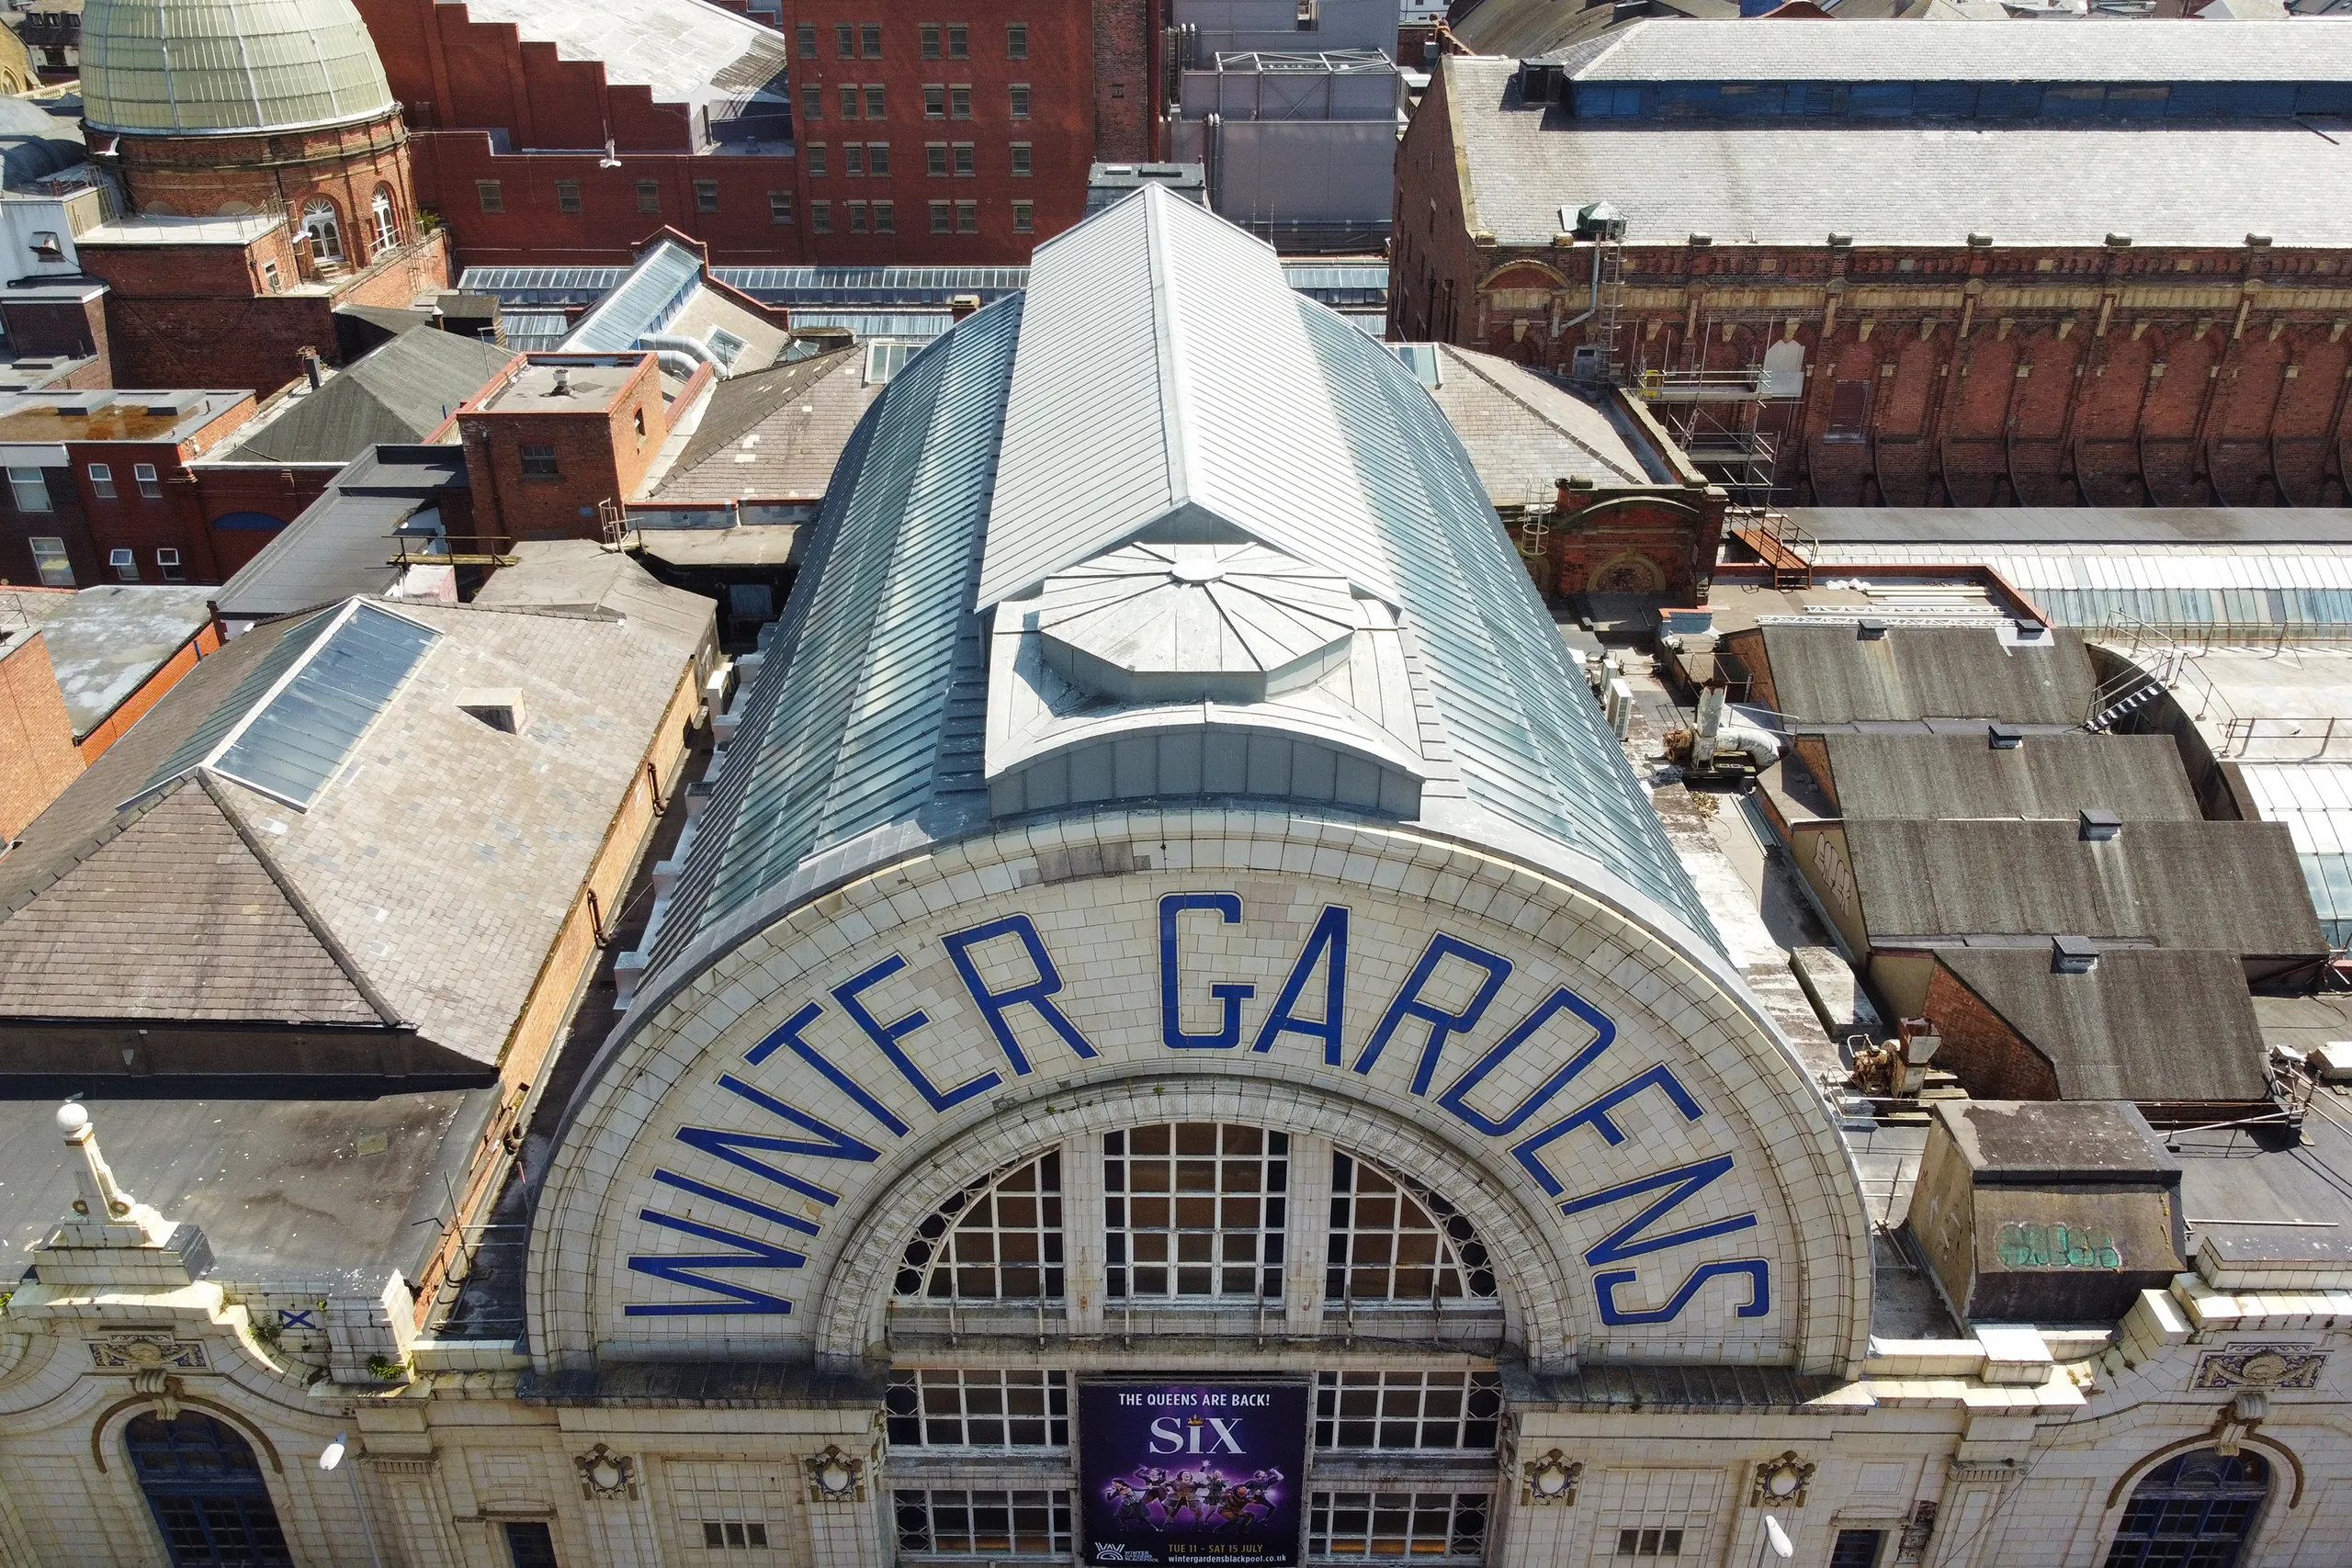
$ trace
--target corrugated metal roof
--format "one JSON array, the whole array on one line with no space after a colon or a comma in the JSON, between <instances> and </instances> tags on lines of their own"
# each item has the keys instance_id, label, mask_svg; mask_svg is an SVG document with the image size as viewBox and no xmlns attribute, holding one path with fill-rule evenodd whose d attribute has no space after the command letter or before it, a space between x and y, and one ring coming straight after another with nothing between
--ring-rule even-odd
<instances>
[{"instance_id":1,"label":"corrugated metal roof","mask_svg":"<svg viewBox=\"0 0 2352 1568\"><path fill-rule=\"evenodd\" d=\"M983 607L1032 591L1052 573L1123 542L1157 523L1181 517L1202 528L1222 524L1272 547L1336 567L1361 587L1393 604L1400 599L1395 568L1372 516L1317 358L1271 245L1156 186L1140 192L1037 248L1006 423L1001 466L978 598Z\"/></svg>"},{"instance_id":2,"label":"corrugated metal roof","mask_svg":"<svg viewBox=\"0 0 2352 1568\"><path fill-rule=\"evenodd\" d=\"M1913 19L1849 19L1833 28L1757 28L1746 18L1649 20L1623 28L1578 49L1571 75L1578 82L1731 81L2259 82L2317 80L2352 75L2352 35L2291 21L2242 22L2222 28L2190 18L2143 19L2129 28L1921 27Z\"/></svg>"},{"instance_id":3,"label":"corrugated metal roof","mask_svg":"<svg viewBox=\"0 0 2352 1568\"><path fill-rule=\"evenodd\" d=\"M2113 810L2127 820L2199 820L2202 815L2192 796L2177 750L2168 735L2036 735L2014 748L1994 749L1983 735L1832 734L1824 738L1831 778L1827 781L1842 814L1849 818L2030 818L2071 820L2089 807Z\"/></svg>"},{"instance_id":4,"label":"corrugated metal roof","mask_svg":"<svg viewBox=\"0 0 2352 1568\"><path fill-rule=\"evenodd\" d=\"M2006 646L1993 628L1892 626L1883 636L1866 640L1853 624L1770 624L1759 630L1778 707L1792 727L1946 718L2001 720L2019 724L2076 725L2088 717L2097 683L2079 632L2055 631L2041 648Z\"/></svg>"},{"instance_id":5,"label":"corrugated metal roof","mask_svg":"<svg viewBox=\"0 0 2352 1568\"><path fill-rule=\"evenodd\" d=\"M2182 545L2132 547L2092 542L2018 549L1958 541L1938 544L1825 542L1815 550L1816 569L1833 578L1840 565L1982 564L2029 595L2056 625L2094 628L2127 619L2170 626L2352 626L2352 548L2314 540L2303 545L2239 545L2211 549Z\"/></svg>"},{"instance_id":6,"label":"corrugated metal roof","mask_svg":"<svg viewBox=\"0 0 2352 1568\"><path fill-rule=\"evenodd\" d=\"M117 131L219 134L320 127L366 119L397 108L368 30L350 0L89 0L79 37L84 117L94 126Z\"/></svg>"}]
</instances>

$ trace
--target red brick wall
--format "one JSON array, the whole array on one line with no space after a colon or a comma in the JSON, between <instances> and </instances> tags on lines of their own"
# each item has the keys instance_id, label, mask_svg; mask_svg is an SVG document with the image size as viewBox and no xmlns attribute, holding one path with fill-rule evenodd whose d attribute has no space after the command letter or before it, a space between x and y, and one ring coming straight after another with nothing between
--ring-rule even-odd
<instances>
[{"instance_id":1,"label":"red brick wall","mask_svg":"<svg viewBox=\"0 0 2352 1568\"><path fill-rule=\"evenodd\" d=\"M460 412L458 418L474 499L475 525L492 535L511 539L601 536L596 505L606 499L622 503L632 496L670 431L655 359L648 354L627 383L605 405L559 412L503 411L495 408ZM521 469L521 447L526 444L554 446L558 473L554 478L526 476ZM692 380L678 400L684 407L698 389ZM640 414L645 427L642 438L636 432Z\"/></svg>"},{"instance_id":2,"label":"red brick wall","mask_svg":"<svg viewBox=\"0 0 2352 1568\"><path fill-rule=\"evenodd\" d=\"M1804 347L1805 394L1770 408L1765 423L1781 442L1778 479L1796 502L1820 505L2345 504L2351 336L2342 327L2352 251L2276 247L1973 248L1962 244L1845 248L1730 244L1645 246L1627 249L1620 351L1631 365L1739 369L1758 363L1767 344L1789 337ZM1440 74L1409 127L1400 155L1390 322L1397 336L1436 336L1548 367L1566 368L1588 329L1549 330L1554 308L1496 300L1488 290L1521 288L1531 266L1558 271L1555 295L1569 315L1586 306L1588 254L1479 245L1463 218L1453 129Z\"/></svg>"},{"instance_id":3,"label":"red brick wall","mask_svg":"<svg viewBox=\"0 0 2352 1568\"><path fill-rule=\"evenodd\" d=\"M206 525L214 558L224 581L252 559L277 535L273 529L217 526L219 520L235 513L257 513L271 517L282 527L320 497L341 467L330 463L278 467L198 465L188 470L196 484L196 505Z\"/></svg>"},{"instance_id":4,"label":"red brick wall","mask_svg":"<svg viewBox=\"0 0 2352 1568\"><path fill-rule=\"evenodd\" d=\"M85 304L0 299L0 318L5 320L9 344L20 355L34 355L107 356L103 296Z\"/></svg>"},{"instance_id":5,"label":"red brick wall","mask_svg":"<svg viewBox=\"0 0 2352 1568\"><path fill-rule=\"evenodd\" d=\"M1942 1041L1933 1066L1954 1074L1972 1095L1981 1099L2055 1100L2061 1097L2052 1065L1948 969L1938 963L1929 976L1924 1011Z\"/></svg>"},{"instance_id":6,"label":"red brick wall","mask_svg":"<svg viewBox=\"0 0 2352 1568\"><path fill-rule=\"evenodd\" d=\"M0 843L13 839L71 783L85 763L73 743L72 727L41 634L12 639L0 652Z\"/></svg>"},{"instance_id":7,"label":"red brick wall","mask_svg":"<svg viewBox=\"0 0 2352 1568\"><path fill-rule=\"evenodd\" d=\"M319 197L334 203L341 232L344 270L356 270L376 258L379 251L371 215L373 198L380 188L391 197L398 243L417 238L414 192L401 116L395 111L361 125L269 135L187 138L123 137L119 144L121 164L133 207L142 213L214 214L284 210L297 227L306 205Z\"/></svg>"},{"instance_id":8,"label":"red brick wall","mask_svg":"<svg viewBox=\"0 0 2352 1568\"><path fill-rule=\"evenodd\" d=\"M1157 82L1153 68L1155 25L1159 7L1147 0L1093 0L1094 161L1139 162L1152 159L1152 131Z\"/></svg>"},{"instance_id":9,"label":"red brick wall","mask_svg":"<svg viewBox=\"0 0 2352 1568\"><path fill-rule=\"evenodd\" d=\"M216 626L208 624L83 739L78 750L85 764L95 761L205 657L218 650L221 644Z\"/></svg>"}]
</instances>

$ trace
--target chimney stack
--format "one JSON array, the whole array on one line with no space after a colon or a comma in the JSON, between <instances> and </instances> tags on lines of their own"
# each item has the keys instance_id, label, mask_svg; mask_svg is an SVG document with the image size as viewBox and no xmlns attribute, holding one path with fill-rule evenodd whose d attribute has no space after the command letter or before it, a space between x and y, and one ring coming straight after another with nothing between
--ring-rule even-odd
<instances>
[{"instance_id":1,"label":"chimney stack","mask_svg":"<svg viewBox=\"0 0 2352 1568\"><path fill-rule=\"evenodd\" d=\"M299 350L298 355L307 378L310 388L314 390L322 387L323 379L322 367L318 351L314 346L306 345Z\"/></svg>"},{"instance_id":2,"label":"chimney stack","mask_svg":"<svg viewBox=\"0 0 2352 1568\"><path fill-rule=\"evenodd\" d=\"M953 297L950 302L953 320L958 323L980 310L980 299L977 294L959 294Z\"/></svg>"}]
</instances>

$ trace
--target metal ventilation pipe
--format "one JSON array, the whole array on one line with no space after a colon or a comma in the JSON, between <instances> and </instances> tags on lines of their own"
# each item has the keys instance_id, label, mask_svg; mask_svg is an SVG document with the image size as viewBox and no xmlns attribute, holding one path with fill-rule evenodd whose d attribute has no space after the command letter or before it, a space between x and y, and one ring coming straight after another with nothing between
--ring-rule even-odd
<instances>
[{"instance_id":1,"label":"metal ventilation pipe","mask_svg":"<svg viewBox=\"0 0 2352 1568\"><path fill-rule=\"evenodd\" d=\"M698 363L709 365L719 377L725 377L728 373L725 366L721 364L705 343L700 340L680 334L650 333L639 337L638 342L641 347L656 351L673 351Z\"/></svg>"}]
</instances>

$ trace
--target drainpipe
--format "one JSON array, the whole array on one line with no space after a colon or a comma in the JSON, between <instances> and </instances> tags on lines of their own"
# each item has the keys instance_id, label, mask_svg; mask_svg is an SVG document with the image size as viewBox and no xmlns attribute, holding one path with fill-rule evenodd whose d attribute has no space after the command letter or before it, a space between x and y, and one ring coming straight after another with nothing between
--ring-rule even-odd
<instances>
[{"instance_id":1,"label":"drainpipe","mask_svg":"<svg viewBox=\"0 0 2352 1568\"><path fill-rule=\"evenodd\" d=\"M1600 264L1601 242L1596 242L1593 246L1589 301L1587 309L1576 316L1561 321L1555 327L1553 334L1555 338L1563 334L1567 328L1575 326L1597 313L1600 304Z\"/></svg>"}]
</instances>

